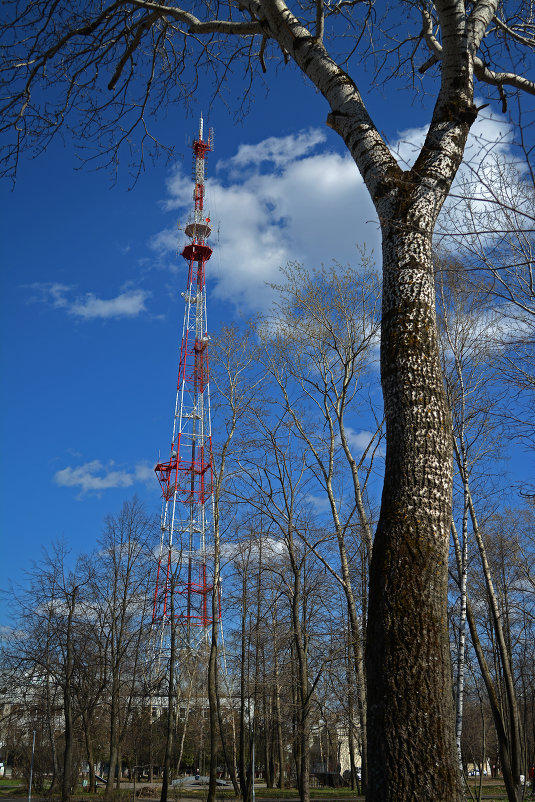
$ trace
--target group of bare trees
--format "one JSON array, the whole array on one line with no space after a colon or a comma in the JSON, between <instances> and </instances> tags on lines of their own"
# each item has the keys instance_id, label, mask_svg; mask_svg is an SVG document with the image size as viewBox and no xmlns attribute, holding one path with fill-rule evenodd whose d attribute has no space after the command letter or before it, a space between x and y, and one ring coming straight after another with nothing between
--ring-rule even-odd
<instances>
[{"instance_id":1,"label":"group of bare trees","mask_svg":"<svg viewBox=\"0 0 535 802\"><path fill-rule=\"evenodd\" d=\"M103 744L108 765L110 788L132 718L133 706L138 696L142 675L144 637L149 621L147 614L149 583L152 579L151 565L148 559L152 527L139 502L135 500L124 505L120 514L107 519L102 536L96 537L95 549L91 554L74 557L64 543L55 544L32 569L27 585L16 594L21 613L17 626L5 643L2 655L2 680L5 706L2 727L6 757L17 755L29 730L35 729L40 734L37 743L41 761L35 777L42 785L44 773L48 775L47 787L61 791L61 799L68 799L78 780L81 756L88 765L89 788L95 789L95 763L104 759Z\"/></svg>"},{"instance_id":2,"label":"group of bare trees","mask_svg":"<svg viewBox=\"0 0 535 802\"><path fill-rule=\"evenodd\" d=\"M296 606L305 603L302 584L297 581L299 567L315 562L324 572L323 584L337 594L347 624L334 623L340 650L347 644L345 690L338 693L338 705L349 712L347 735L358 733L359 764L364 785L373 746L366 737L369 706L363 656L370 643L369 611L374 602L368 589L369 565L380 483L374 482L374 472L382 473L383 414L374 391L376 381L378 281L372 270L362 263L357 270L333 268L309 272L294 264L284 270L272 314L255 323L258 335L254 346L258 397L246 414L246 442L237 443L231 497L260 513L259 531L279 541L293 572L291 634L305 696L296 697L302 711L299 730L308 741L309 701L332 680L333 652L321 647L329 665L310 662L309 648L330 617L324 612L313 633L303 640L302 620L295 616ZM533 686L526 692L525 671L533 662L535 600L529 565L532 558L534 509L529 496L530 476L512 486L503 467L503 452L515 455L532 444L527 417L517 429L510 426L511 417L530 403L531 383L521 388L503 380L501 367L514 359L518 370L532 376L517 347L520 333L525 348L533 347L533 328L528 315L526 325L512 337L503 320L509 310L470 267L444 252L434 260L439 292L438 314L443 378L453 425L451 448L455 459L449 591L457 749L460 774L466 774L468 763L477 763L482 772L487 762L503 775L509 800L520 800L524 792L521 780L533 758ZM465 701L473 717L477 706L483 741L476 747L463 730ZM414 681L414 699L419 703L420 688L429 678L419 675ZM306 771L302 772L301 799L307 799ZM405 640L404 649L418 649L418 638ZM516 273L529 276L531 265L528 261ZM294 556L297 542L302 563ZM512 495L518 506L507 503Z\"/></svg>"},{"instance_id":3,"label":"group of bare trees","mask_svg":"<svg viewBox=\"0 0 535 802\"><path fill-rule=\"evenodd\" d=\"M83 765L88 767L88 788L94 789L96 764L107 773L107 793L121 773L164 771L165 799L169 781L185 769L207 772L213 779L224 769L243 798L250 799L255 768L271 786L296 783L303 801L308 801L311 772L324 782L345 770L353 788L367 785L370 752L365 654L369 648L370 568L384 460L384 424L377 376L380 281L367 257L355 268L337 266L309 271L296 264L283 269L271 312L250 322L249 327L224 329L211 350L216 430L213 561L223 618L195 654L174 647L156 685L150 603L155 575L155 526L136 499L126 503L119 515L108 518L93 553L75 558L60 543L37 564L17 603L24 613L2 653L2 676L8 705L1 725L8 753L21 770L28 766L28 733L37 730L37 778L67 799ZM496 375L506 343L497 343L494 298L459 264L444 255L435 264L440 291L439 320L443 376L453 423L452 449L456 464L451 539L449 604L458 761L464 774L470 765L503 773L511 802L521 798L520 778L535 755L535 507L517 492L517 506L502 500L509 486L495 476L504 447L512 395ZM419 689L430 677L416 677L413 701L418 704ZM404 641L403 649L419 649L417 638Z\"/></svg>"}]
</instances>

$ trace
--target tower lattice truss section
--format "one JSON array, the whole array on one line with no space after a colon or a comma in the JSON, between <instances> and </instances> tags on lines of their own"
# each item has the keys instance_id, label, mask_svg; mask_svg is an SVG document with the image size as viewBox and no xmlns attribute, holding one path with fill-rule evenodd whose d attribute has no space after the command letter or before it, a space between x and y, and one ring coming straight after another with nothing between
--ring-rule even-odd
<instances>
[{"instance_id":1,"label":"tower lattice truss section","mask_svg":"<svg viewBox=\"0 0 535 802\"><path fill-rule=\"evenodd\" d=\"M174 625L180 623L185 624L188 643L194 638L194 627L206 628L212 621L213 561L210 556L211 535L213 523L213 484L208 347L210 338L207 329L205 268L213 250L207 243L211 231L209 217L205 217L204 207L205 185L204 181L206 154L213 149L213 135L211 129L207 139L203 141L203 121L201 117L198 136L193 143L194 167L194 216L184 229L189 241L181 253L188 266L187 288L182 294L185 307L171 445L168 458L154 466L162 490L161 544L153 606L153 623Z\"/></svg>"}]
</instances>

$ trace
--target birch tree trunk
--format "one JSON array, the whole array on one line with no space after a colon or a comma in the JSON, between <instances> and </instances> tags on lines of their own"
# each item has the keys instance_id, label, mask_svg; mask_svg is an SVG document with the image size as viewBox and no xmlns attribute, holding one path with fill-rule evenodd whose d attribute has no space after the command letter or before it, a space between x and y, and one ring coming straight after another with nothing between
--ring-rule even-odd
<instances>
[{"instance_id":1,"label":"birch tree trunk","mask_svg":"<svg viewBox=\"0 0 535 802\"><path fill-rule=\"evenodd\" d=\"M462 544L459 539L454 522L452 528L457 565L460 600L457 665L456 669L455 688L456 722L455 721L457 751L460 771L463 776L462 739L464 696L465 658L466 650L466 637L467 581L467 567L468 557L467 548L468 544L467 517L468 507L465 493L462 524Z\"/></svg>"},{"instance_id":2,"label":"birch tree trunk","mask_svg":"<svg viewBox=\"0 0 535 802\"><path fill-rule=\"evenodd\" d=\"M455 720L456 743L460 774L463 776L462 740L466 638L466 613L467 591L469 491L468 484L469 463L466 438L467 428L467 389L474 391L476 387L465 386L465 378L463 371L467 356L466 337L468 328L464 322L467 318L456 294L446 287L442 276L440 286L440 328L444 341L442 347L443 372L448 399L454 421L453 429L454 445L458 437L462 464L461 474L463 493L462 522L461 531L461 542L453 518L451 528L457 566L457 583L459 591L459 615L455 680ZM450 314L448 301L452 302L454 312Z\"/></svg>"},{"instance_id":3,"label":"birch tree trunk","mask_svg":"<svg viewBox=\"0 0 535 802\"><path fill-rule=\"evenodd\" d=\"M342 136L367 185L382 225L383 287L381 338L381 378L385 411L387 445L382 500L371 565L367 650L368 752L369 756L367 800L373 801L460 800L462 796L456 753L447 614L447 568L452 486L452 426L443 386L438 352L434 281L431 260L432 236L436 220L462 158L469 130L478 113L473 104L473 60L485 29L495 10L493 2L479 8L468 25L462 3L436 2L442 30L442 83L426 140L411 171L401 171L367 113L356 85L331 59L322 44L310 36L280 0L263 3L269 23L297 63L331 104L328 124Z\"/></svg>"},{"instance_id":4,"label":"birch tree trunk","mask_svg":"<svg viewBox=\"0 0 535 802\"><path fill-rule=\"evenodd\" d=\"M449 802L462 798L456 757L447 617L447 569L452 487L451 422L446 402L438 358L431 251L431 222L418 203L399 203L383 224L384 279L381 366L387 436L385 476L380 515L371 562L367 648L368 704L369 800L441 800Z\"/></svg>"}]
</instances>

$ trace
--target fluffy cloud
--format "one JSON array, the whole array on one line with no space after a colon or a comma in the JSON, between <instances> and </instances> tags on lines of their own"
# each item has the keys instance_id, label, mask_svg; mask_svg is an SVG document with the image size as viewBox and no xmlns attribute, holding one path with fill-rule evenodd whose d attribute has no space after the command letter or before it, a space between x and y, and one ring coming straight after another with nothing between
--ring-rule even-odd
<instances>
[{"instance_id":1,"label":"fluffy cloud","mask_svg":"<svg viewBox=\"0 0 535 802\"><path fill-rule=\"evenodd\" d=\"M254 539L238 542L226 541L221 544L221 556L224 562L236 562L244 566L257 564L261 557L264 563L271 563L276 562L287 555L287 547L283 539L274 537L267 535L263 535Z\"/></svg>"},{"instance_id":2,"label":"fluffy cloud","mask_svg":"<svg viewBox=\"0 0 535 802\"><path fill-rule=\"evenodd\" d=\"M358 172L350 157L320 150L325 138L323 133L314 130L279 139L271 137L255 145L242 145L231 159L217 164L216 177L209 175L206 188L206 209L214 228L211 241L215 251L207 267L207 278L212 281L211 290L217 297L255 309L268 303L270 294L265 282L277 281L279 268L294 259L311 265L331 262L333 258L345 263L355 259L355 244L366 242L372 249L378 245L378 230L374 210ZM178 210L185 222L191 208L191 178L179 166L167 184L168 198L165 204L167 210ZM162 256L177 250L177 231L169 228L154 235L151 245Z\"/></svg>"},{"instance_id":3,"label":"fluffy cloud","mask_svg":"<svg viewBox=\"0 0 535 802\"><path fill-rule=\"evenodd\" d=\"M375 211L359 173L350 156L325 150L325 135L316 129L280 138L271 137L256 144L241 144L233 157L217 164L214 175L209 172L206 188L206 209L214 228L211 241L215 251L207 267L207 275L214 296L254 309L269 304L270 292L265 283L277 281L279 268L294 259L308 265L331 264L333 259L343 264L354 262L356 255L356 245L365 245L380 258L380 233ZM460 170L458 184L471 173L471 165L489 159L498 152L502 158L510 157L510 129L501 117L491 115L477 120L469 138L464 166ZM166 210L178 211L184 224L191 209L191 177L178 166L167 184L168 197L164 204ZM402 131L390 148L405 169L412 164L425 138L426 128ZM179 243L175 229L168 228L155 234L150 246L162 256L175 252Z\"/></svg>"},{"instance_id":4,"label":"fluffy cloud","mask_svg":"<svg viewBox=\"0 0 535 802\"><path fill-rule=\"evenodd\" d=\"M268 162L277 167L283 167L289 162L306 155L318 145L324 143L326 138L324 133L316 129L312 129L297 134L284 137L270 137L255 145L244 144L240 145L236 154L226 162L219 161L218 169L229 166L241 169L248 166L257 167L264 162Z\"/></svg>"},{"instance_id":5,"label":"fluffy cloud","mask_svg":"<svg viewBox=\"0 0 535 802\"><path fill-rule=\"evenodd\" d=\"M345 429L348 443L353 451L357 454L362 454L370 445L376 436L373 432L366 430L361 430L357 431L346 425Z\"/></svg>"},{"instance_id":6,"label":"fluffy cloud","mask_svg":"<svg viewBox=\"0 0 535 802\"><path fill-rule=\"evenodd\" d=\"M150 294L148 291L126 287L115 297L108 299L102 299L91 293L87 293L83 296L73 297L73 288L59 283L34 283L30 287L34 294L29 298L30 302L38 302L50 304L55 308L64 309L68 314L85 320L98 319L128 318L136 317L146 311L145 303Z\"/></svg>"},{"instance_id":7,"label":"fluffy cloud","mask_svg":"<svg viewBox=\"0 0 535 802\"><path fill-rule=\"evenodd\" d=\"M54 476L54 480L58 486L80 488L82 493L93 491L98 492L109 489L131 487L134 483L151 481L154 476L152 467L145 463L138 463L132 472L116 468L113 462L105 466L97 459L76 467L69 466L56 472Z\"/></svg>"},{"instance_id":8,"label":"fluffy cloud","mask_svg":"<svg viewBox=\"0 0 535 802\"><path fill-rule=\"evenodd\" d=\"M120 317L136 317L146 310L145 302L149 293L140 289L124 291L114 298L108 299L99 299L93 293L88 293L83 299L74 301L69 308L69 313L86 319L101 318L106 319Z\"/></svg>"}]
</instances>

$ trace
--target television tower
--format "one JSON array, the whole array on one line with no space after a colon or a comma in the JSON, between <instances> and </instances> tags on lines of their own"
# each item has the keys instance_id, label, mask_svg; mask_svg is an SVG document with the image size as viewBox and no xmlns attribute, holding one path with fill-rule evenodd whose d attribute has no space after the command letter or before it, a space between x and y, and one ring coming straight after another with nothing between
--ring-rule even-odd
<instances>
[{"instance_id":1,"label":"television tower","mask_svg":"<svg viewBox=\"0 0 535 802\"><path fill-rule=\"evenodd\" d=\"M211 597L213 586L213 572L208 564L207 546L213 519L213 472L211 434L208 345L210 339L207 332L205 267L213 251L207 243L211 231L210 218L204 216L205 174L206 154L213 149L213 133L210 128L207 140L203 140L203 120L201 115L198 134L192 145L194 160L194 214L184 229L189 241L181 253L188 265L187 287L182 294L185 306L171 444L168 458L158 463L154 468L162 490L161 543L153 605L153 624L161 624L161 648L166 625L183 624L185 645L190 647L201 641L213 619Z\"/></svg>"}]
</instances>

